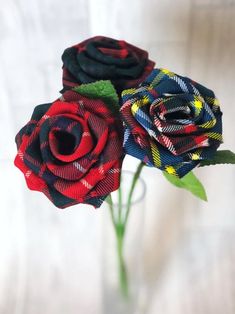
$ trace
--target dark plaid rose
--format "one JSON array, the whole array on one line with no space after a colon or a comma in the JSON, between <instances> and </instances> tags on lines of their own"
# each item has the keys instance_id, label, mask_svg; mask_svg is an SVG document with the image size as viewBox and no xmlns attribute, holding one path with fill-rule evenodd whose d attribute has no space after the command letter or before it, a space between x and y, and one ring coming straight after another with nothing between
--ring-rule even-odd
<instances>
[{"instance_id":1,"label":"dark plaid rose","mask_svg":"<svg viewBox=\"0 0 235 314\"><path fill-rule=\"evenodd\" d=\"M124 147L127 153L141 160L149 166L153 166L174 175L181 177L186 174L199 164L201 160L211 159L222 141L222 115L218 101L212 91L186 77L183 77L164 69L155 69L146 80L139 88L126 90L122 92L123 104L121 108L121 113L125 122Z\"/></svg>"},{"instance_id":2,"label":"dark plaid rose","mask_svg":"<svg viewBox=\"0 0 235 314\"><path fill-rule=\"evenodd\" d=\"M116 105L118 109L118 99L111 82L101 82L80 86L80 90L72 90L65 92L62 97L51 104L40 105L35 108L30 121L21 129L16 138L18 153L15 159L15 164L24 174L29 189L43 192L57 207L63 208L80 203L86 203L98 208L108 194L119 187L120 172L123 156L122 142L123 144L122 128L118 115L114 114ZM101 99L92 99L99 89L100 89ZM112 92L115 97L111 96Z\"/></svg>"},{"instance_id":3,"label":"dark plaid rose","mask_svg":"<svg viewBox=\"0 0 235 314\"><path fill-rule=\"evenodd\" d=\"M87 83L94 82L98 80L111 80L118 92L120 92L124 89L137 86L151 73L155 63L149 60L147 52L122 40L117 40L101 36L97 36L84 41L72 47L66 49L62 55L63 67L63 85L65 90L83 83Z\"/></svg>"}]
</instances>

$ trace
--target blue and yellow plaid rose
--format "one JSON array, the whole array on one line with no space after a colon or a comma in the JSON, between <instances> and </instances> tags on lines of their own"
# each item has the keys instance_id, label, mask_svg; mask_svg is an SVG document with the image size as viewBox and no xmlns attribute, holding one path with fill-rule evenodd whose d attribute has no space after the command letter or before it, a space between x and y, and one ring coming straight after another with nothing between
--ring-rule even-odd
<instances>
[{"instance_id":1,"label":"blue and yellow plaid rose","mask_svg":"<svg viewBox=\"0 0 235 314\"><path fill-rule=\"evenodd\" d=\"M171 174L182 177L199 164L201 160L211 159L222 142L222 113L220 109L218 100L215 96L213 91L186 77L183 77L165 69L154 69L148 78L137 88L127 89L122 92L122 99L121 114L125 123L125 129L124 146L126 153L135 157L143 161L146 165L156 167Z\"/></svg>"}]
</instances>

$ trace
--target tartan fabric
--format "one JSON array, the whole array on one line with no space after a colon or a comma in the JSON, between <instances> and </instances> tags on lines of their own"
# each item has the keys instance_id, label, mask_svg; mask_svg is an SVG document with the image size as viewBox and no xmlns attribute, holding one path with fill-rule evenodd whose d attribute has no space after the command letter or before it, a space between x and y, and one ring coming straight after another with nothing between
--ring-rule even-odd
<instances>
[{"instance_id":1,"label":"tartan fabric","mask_svg":"<svg viewBox=\"0 0 235 314\"><path fill-rule=\"evenodd\" d=\"M19 132L16 137L18 152L14 163L24 174L29 189L43 192L57 207L63 208L80 203L84 203L99 207L108 194L119 187L120 179L120 173L123 157L123 128L118 115L114 115L107 98L101 99L88 98L89 91L84 97L84 90L80 93L71 89L63 94L61 98L52 103L40 105L36 107L29 122ZM103 83L94 83L95 87L100 86L109 90L115 91L110 82Z\"/></svg>"},{"instance_id":2,"label":"tartan fabric","mask_svg":"<svg viewBox=\"0 0 235 314\"><path fill-rule=\"evenodd\" d=\"M211 159L219 146L222 142L222 114L220 110L219 103L215 96L213 91L186 77L183 77L165 69L154 69L150 75L138 88L128 89L122 92L122 101L121 114L125 122L124 144L124 148L127 154L131 155L143 161L146 165L156 167L171 174L182 177L199 164L200 160Z\"/></svg>"},{"instance_id":3,"label":"tartan fabric","mask_svg":"<svg viewBox=\"0 0 235 314\"><path fill-rule=\"evenodd\" d=\"M155 63L149 60L147 52L124 41L101 36L96 36L66 49L62 55L63 67L63 84L64 88L62 92L80 84L94 82L98 80L111 80L118 93L127 88L138 86L151 72Z\"/></svg>"}]
</instances>

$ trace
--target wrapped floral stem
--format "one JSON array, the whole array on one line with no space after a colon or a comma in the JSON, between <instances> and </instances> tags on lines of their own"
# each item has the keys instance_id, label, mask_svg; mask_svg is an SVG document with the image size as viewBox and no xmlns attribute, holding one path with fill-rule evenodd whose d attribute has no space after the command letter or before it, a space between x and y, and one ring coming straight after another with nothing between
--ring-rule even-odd
<instances>
[{"instance_id":1,"label":"wrapped floral stem","mask_svg":"<svg viewBox=\"0 0 235 314\"><path fill-rule=\"evenodd\" d=\"M121 292L124 297L128 297L129 294L128 289L128 272L125 261L124 254L124 250L125 236L128 223L128 219L131 211L133 194L141 172L144 166L144 162L140 162L133 176L127 195L127 199L123 198L122 191L123 188L122 183L122 179L118 191L118 202L115 207L111 195L108 196L106 200L108 203L111 217L115 233L116 238L117 252L117 256L119 272L119 279ZM115 210L119 211L115 214Z\"/></svg>"},{"instance_id":2,"label":"wrapped floral stem","mask_svg":"<svg viewBox=\"0 0 235 314\"><path fill-rule=\"evenodd\" d=\"M124 297L128 297L128 274L124 257L124 237L123 226L119 226L116 230L117 242L118 264L119 266L119 274L120 286L122 293Z\"/></svg>"},{"instance_id":3,"label":"wrapped floral stem","mask_svg":"<svg viewBox=\"0 0 235 314\"><path fill-rule=\"evenodd\" d=\"M125 227L121 221L120 220L116 221L114 217L114 209L115 211L113 204L112 197L113 196L109 195L106 200L108 202L109 206L110 213L114 229L115 236L116 240L117 254L118 269L119 275L120 288L123 296L128 298L128 279L126 266L124 258L123 249L124 251L124 243ZM118 206L118 208L119 214L122 210L121 205L119 201ZM121 191L121 187L119 187L119 191Z\"/></svg>"}]
</instances>

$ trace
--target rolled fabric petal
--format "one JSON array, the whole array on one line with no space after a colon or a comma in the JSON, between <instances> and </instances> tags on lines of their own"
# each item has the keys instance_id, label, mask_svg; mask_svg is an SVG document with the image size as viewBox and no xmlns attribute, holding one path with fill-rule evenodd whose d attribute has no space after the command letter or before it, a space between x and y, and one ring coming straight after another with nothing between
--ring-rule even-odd
<instances>
[{"instance_id":1,"label":"rolled fabric petal","mask_svg":"<svg viewBox=\"0 0 235 314\"><path fill-rule=\"evenodd\" d=\"M171 174L182 177L199 164L201 160L211 159L222 142L222 112L220 111L219 102L215 96L213 91L190 79L176 74L166 69L154 69L148 78L137 88L128 89L122 92L122 105L120 110L125 123L124 146L126 153L135 157L143 161L146 165L156 167Z\"/></svg>"},{"instance_id":2,"label":"rolled fabric petal","mask_svg":"<svg viewBox=\"0 0 235 314\"><path fill-rule=\"evenodd\" d=\"M123 129L119 114L118 97L110 81L101 81L91 84L81 85L79 89L66 91L61 98L49 104L40 105L36 107L30 120L19 132L16 137L18 152L14 163L24 174L29 189L43 192L57 207L63 208L80 203L90 204L98 208L110 192L118 189L120 182L120 173L124 154L122 146L123 140ZM94 94L100 90L104 92Z\"/></svg>"},{"instance_id":3,"label":"rolled fabric petal","mask_svg":"<svg viewBox=\"0 0 235 314\"><path fill-rule=\"evenodd\" d=\"M148 59L148 53L145 51L122 40L116 40L111 38L100 36L96 36L66 49L62 55L63 67L63 84L64 88L62 92L80 84L94 82L98 80L111 80L117 91L120 93L123 89L138 86L151 72L155 63Z\"/></svg>"}]
</instances>

